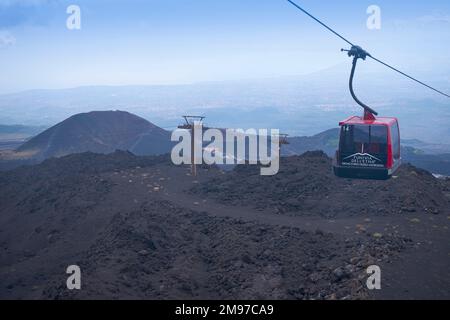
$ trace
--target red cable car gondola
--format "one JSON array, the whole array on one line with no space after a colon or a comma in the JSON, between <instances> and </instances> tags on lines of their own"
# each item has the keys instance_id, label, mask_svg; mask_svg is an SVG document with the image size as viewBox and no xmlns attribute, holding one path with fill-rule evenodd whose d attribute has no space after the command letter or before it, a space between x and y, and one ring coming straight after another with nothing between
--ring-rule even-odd
<instances>
[{"instance_id":1,"label":"red cable car gondola","mask_svg":"<svg viewBox=\"0 0 450 320\"><path fill-rule=\"evenodd\" d=\"M339 123L341 127L339 149L333 162L333 167L335 175L339 177L356 178L381 179L387 179L391 177L399 167L401 163L400 146L400 138L398 122L396 118L381 117L375 118L353 116Z\"/></svg>"},{"instance_id":2,"label":"red cable car gondola","mask_svg":"<svg viewBox=\"0 0 450 320\"><path fill-rule=\"evenodd\" d=\"M349 84L351 94L354 99L364 110L364 114L362 117L356 116L351 117L339 123L341 129L340 133L339 146L333 164L333 170L336 176L350 178L387 179L391 177L399 167L401 163L400 142L400 135L398 121L396 118L383 117L377 117L377 113L358 99L354 93L353 86L353 79L358 59L366 60L368 53L358 46L353 46L348 52L349 56L354 58Z\"/></svg>"}]
</instances>

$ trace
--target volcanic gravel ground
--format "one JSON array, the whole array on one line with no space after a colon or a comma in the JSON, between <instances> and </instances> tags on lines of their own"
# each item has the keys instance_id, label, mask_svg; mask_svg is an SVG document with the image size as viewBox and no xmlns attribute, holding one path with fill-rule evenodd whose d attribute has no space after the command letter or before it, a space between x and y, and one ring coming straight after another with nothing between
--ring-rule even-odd
<instances>
[{"instance_id":1,"label":"volcanic gravel ground","mask_svg":"<svg viewBox=\"0 0 450 320\"><path fill-rule=\"evenodd\" d=\"M55 282L55 286L45 290L45 298L98 298L217 299L275 299L362 298L368 295L363 286L365 282L365 266L384 260L394 252L400 252L408 243L407 239L393 238L371 242L347 239L318 231L313 233L287 227L265 226L256 223L242 222L225 218L213 218L204 213L178 208L165 201L157 201L143 204L139 210L126 214L117 214L95 243L83 257L80 263L83 267L85 286L81 292L70 293L62 284L58 287L56 283L64 283L63 276Z\"/></svg>"},{"instance_id":2,"label":"volcanic gravel ground","mask_svg":"<svg viewBox=\"0 0 450 320\"><path fill-rule=\"evenodd\" d=\"M437 180L427 173L409 166L402 168L397 178L390 181L339 180L330 174L329 159L317 152L283 160L279 177L260 177L257 168L239 167L233 172L223 172L214 167L201 167L197 178L191 176L187 167L174 167L167 157L136 157L124 151L109 155L81 154L47 161L37 166L21 168L0 174L0 299L47 299L141 298L150 299L264 298L315 299L428 298L450 298L450 254L448 201L450 186L448 181ZM366 268L374 263L382 268L382 290L375 293L366 289ZM80 265L82 272L82 288L79 292L66 290L66 267L73 264ZM277 186L284 186L292 192L277 192ZM214 186L225 188L220 192L210 191ZM298 196L306 193L303 205ZM356 200L373 203L368 207ZM334 194L334 186L344 188Z\"/></svg>"}]
</instances>

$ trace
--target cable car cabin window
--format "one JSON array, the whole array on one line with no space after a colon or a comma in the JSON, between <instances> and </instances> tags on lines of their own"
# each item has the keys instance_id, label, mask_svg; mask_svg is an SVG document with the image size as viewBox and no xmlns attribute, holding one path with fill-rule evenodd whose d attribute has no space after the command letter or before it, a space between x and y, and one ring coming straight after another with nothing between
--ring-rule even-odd
<instances>
[{"instance_id":1,"label":"cable car cabin window","mask_svg":"<svg viewBox=\"0 0 450 320\"><path fill-rule=\"evenodd\" d=\"M387 136L388 132L386 126L376 125L343 125L341 131L340 157L342 165L355 166L361 166L382 167L386 164L387 158Z\"/></svg>"},{"instance_id":2,"label":"cable car cabin window","mask_svg":"<svg viewBox=\"0 0 450 320\"><path fill-rule=\"evenodd\" d=\"M396 122L391 128L392 147L393 149L393 156L396 160L400 159L400 136L398 123Z\"/></svg>"}]
</instances>

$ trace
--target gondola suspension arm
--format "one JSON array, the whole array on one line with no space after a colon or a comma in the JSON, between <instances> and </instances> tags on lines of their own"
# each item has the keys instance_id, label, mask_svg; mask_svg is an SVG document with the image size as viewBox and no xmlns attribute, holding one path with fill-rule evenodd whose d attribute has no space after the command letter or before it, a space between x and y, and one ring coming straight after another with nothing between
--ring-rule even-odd
<instances>
[{"instance_id":1,"label":"gondola suspension arm","mask_svg":"<svg viewBox=\"0 0 450 320\"><path fill-rule=\"evenodd\" d=\"M357 64L359 58L360 59L365 60L367 56L371 55L358 46L353 46L350 50L341 49L341 51L346 51L349 57L353 57L352 69L350 75L349 84L350 92L353 98L356 102L358 104L364 109L364 118L368 120L374 119L374 115L378 115L378 113L370 107L365 104L359 100L354 91L353 84L354 77Z\"/></svg>"}]
</instances>

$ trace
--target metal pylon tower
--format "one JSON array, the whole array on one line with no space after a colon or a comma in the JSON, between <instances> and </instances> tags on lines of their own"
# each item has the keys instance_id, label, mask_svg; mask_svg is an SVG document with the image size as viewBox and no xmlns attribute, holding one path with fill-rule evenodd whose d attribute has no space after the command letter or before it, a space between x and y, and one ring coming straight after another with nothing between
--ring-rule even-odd
<instances>
[{"instance_id":1,"label":"metal pylon tower","mask_svg":"<svg viewBox=\"0 0 450 320\"><path fill-rule=\"evenodd\" d=\"M191 170L192 176L197 176L197 168L195 162L195 126L196 122L201 124L205 118L204 116L199 116L185 115L183 117L185 121L186 122L178 126L179 129L189 130L191 135Z\"/></svg>"}]
</instances>

